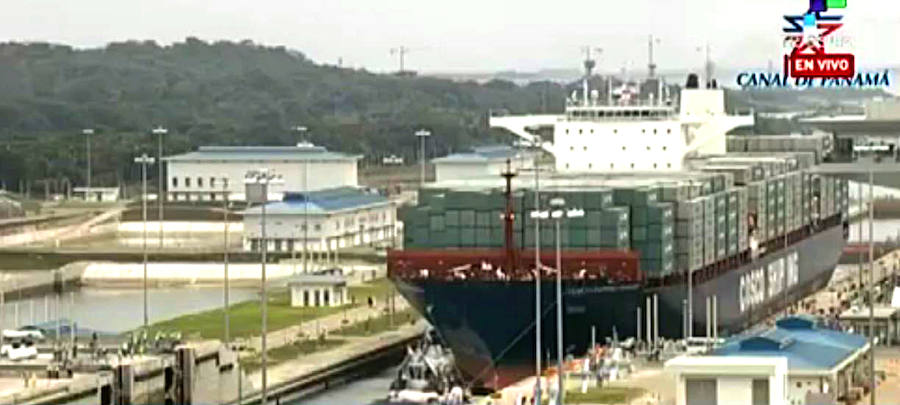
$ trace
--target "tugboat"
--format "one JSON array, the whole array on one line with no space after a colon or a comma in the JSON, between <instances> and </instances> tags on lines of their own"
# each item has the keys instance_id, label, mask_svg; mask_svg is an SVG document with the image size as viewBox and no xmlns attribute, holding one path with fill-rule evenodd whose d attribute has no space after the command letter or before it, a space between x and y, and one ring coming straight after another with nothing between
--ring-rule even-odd
<instances>
[{"instance_id":1,"label":"tugboat","mask_svg":"<svg viewBox=\"0 0 900 405\"><path fill-rule=\"evenodd\" d=\"M388 399L388 403L415 404L463 404L468 396L463 389L462 379L457 370L453 355L450 350L439 343L439 338L433 329L429 329L425 334L416 347L408 347L406 357L399 367L396 378L391 384Z\"/></svg>"}]
</instances>

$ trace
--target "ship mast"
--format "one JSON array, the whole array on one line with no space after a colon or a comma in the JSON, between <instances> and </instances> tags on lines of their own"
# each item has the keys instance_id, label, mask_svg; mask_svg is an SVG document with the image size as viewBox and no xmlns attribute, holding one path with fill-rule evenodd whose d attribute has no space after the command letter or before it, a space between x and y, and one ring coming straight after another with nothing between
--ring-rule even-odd
<instances>
[{"instance_id":1,"label":"ship mast","mask_svg":"<svg viewBox=\"0 0 900 405\"><path fill-rule=\"evenodd\" d=\"M589 46L587 46L582 49L585 53L585 59L583 63L585 71L585 74L583 78L583 105L588 106L590 101L589 80L591 76L593 68L596 66L596 61L592 58L591 53L593 49L598 54L602 52L602 48L592 48Z\"/></svg>"},{"instance_id":2,"label":"ship mast","mask_svg":"<svg viewBox=\"0 0 900 405\"><path fill-rule=\"evenodd\" d=\"M512 179L518 175L512 170L511 163L511 159L506 159L506 168L500 175L505 178L506 187L504 195L506 199L506 209L503 217L504 221L504 248L507 273L512 274L515 269L516 258L515 255L515 242L513 238L514 211L512 193Z\"/></svg>"}]
</instances>

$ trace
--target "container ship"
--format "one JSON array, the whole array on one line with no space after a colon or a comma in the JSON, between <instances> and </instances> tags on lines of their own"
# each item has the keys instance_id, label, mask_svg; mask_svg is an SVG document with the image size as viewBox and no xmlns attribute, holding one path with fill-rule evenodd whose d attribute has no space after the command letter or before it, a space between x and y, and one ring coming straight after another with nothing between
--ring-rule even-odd
<instances>
[{"instance_id":1,"label":"container ship","mask_svg":"<svg viewBox=\"0 0 900 405\"><path fill-rule=\"evenodd\" d=\"M490 126L507 129L530 146L552 156L552 168L526 170L497 172L494 176L443 181L421 189L417 204L402 211L404 247L388 252L388 275L408 302L430 322L453 352L462 373L472 388L497 389L534 374L538 355L545 365L557 358L556 309L557 242L561 252L563 346L565 355L580 355L590 346L593 327L599 341L614 334L648 340L703 335L707 324L706 310L716 315L711 325L721 337L742 330L828 284L848 234L848 186L846 181L816 174L815 168L831 151L830 135L726 136L728 130L753 124L753 114L731 115L725 112L724 93L712 80L701 86L698 76L690 75L680 90L651 77L642 83L623 83L615 89L608 83L605 98L587 88L591 64L587 70L583 86L567 101L564 115L491 116ZM541 219L551 200L584 214L576 217ZM537 315L541 320L541 348L536 345Z\"/></svg>"}]
</instances>

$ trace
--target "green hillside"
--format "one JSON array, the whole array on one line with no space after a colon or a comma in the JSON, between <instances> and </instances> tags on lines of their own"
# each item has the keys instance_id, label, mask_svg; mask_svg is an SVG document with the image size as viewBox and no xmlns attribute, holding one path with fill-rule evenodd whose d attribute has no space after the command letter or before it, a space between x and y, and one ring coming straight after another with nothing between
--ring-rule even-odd
<instances>
[{"instance_id":1,"label":"green hillside","mask_svg":"<svg viewBox=\"0 0 900 405\"><path fill-rule=\"evenodd\" d=\"M362 154L373 161L388 153L412 157L416 149L415 128L428 128L433 132L431 154L442 154L479 143L497 142L498 133L489 134L486 123L489 109L505 109L511 112L561 111L566 92L558 84L538 83L520 87L509 82L463 83L428 77L402 77L316 64L300 53L280 47L265 47L246 41L209 43L190 38L184 42L162 47L152 42L115 42L104 48L84 50L49 44L0 44L0 179L14 190L23 179L33 183L50 178L55 186L65 178L81 185L84 175L84 139L81 128L97 128L93 140L94 183L111 185L138 178L138 170L131 161L135 153L155 151L155 141L148 129L160 124L171 129L166 144L167 152L182 152L203 144L238 145L287 145L299 141L290 128L299 124L310 128L309 140L331 149Z\"/></svg>"}]
</instances>

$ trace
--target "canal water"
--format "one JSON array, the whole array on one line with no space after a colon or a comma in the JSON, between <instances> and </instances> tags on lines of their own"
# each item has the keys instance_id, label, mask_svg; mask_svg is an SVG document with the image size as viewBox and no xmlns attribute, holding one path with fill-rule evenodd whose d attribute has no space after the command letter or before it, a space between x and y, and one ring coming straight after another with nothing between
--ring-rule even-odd
<instances>
[{"instance_id":1,"label":"canal water","mask_svg":"<svg viewBox=\"0 0 900 405\"><path fill-rule=\"evenodd\" d=\"M5 328L11 328L63 318L73 320L80 327L109 332L122 332L134 329L143 324L143 290L138 288L110 288L84 287L64 294L60 297L58 312L55 294L33 297L17 300L15 294L6 295L5 302L0 310L0 320ZM151 323L164 320L191 313L212 309L223 305L223 291L221 287L173 287L148 289L148 316ZM257 289L231 288L230 300L233 303L257 298Z\"/></svg>"}]
</instances>

